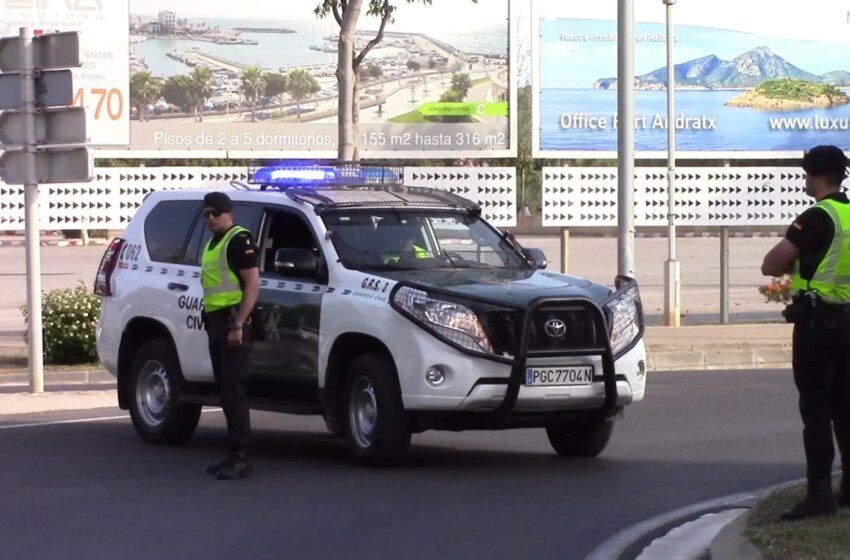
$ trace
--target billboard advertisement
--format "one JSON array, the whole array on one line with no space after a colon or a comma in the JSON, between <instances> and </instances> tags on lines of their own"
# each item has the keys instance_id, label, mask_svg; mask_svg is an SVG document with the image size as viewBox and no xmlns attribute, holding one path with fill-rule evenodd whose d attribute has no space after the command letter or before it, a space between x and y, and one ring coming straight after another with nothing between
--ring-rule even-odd
<instances>
[{"instance_id":1,"label":"billboard advertisement","mask_svg":"<svg viewBox=\"0 0 850 560\"><path fill-rule=\"evenodd\" d=\"M850 3L846 0L818 0L779 8L774 0L681 0L674 5L675 128L677 149L686 157L708 158L799 157L802 151L814 145L828 143L850 149ZM578 3L559 0L534 0L533 11L534 153L540 157L615 157L617 147L618 44L617 0ZM639 157L665 157L667 148L667 78L665 5L661 0L635 3L635 146Z\"/></svg>"},{"instance_id":2,"label":"billboard advertisement","mask_svg":"<svg viewBox=\"0 0 850 560\"><path fill-rule=\"evenodd\" d=\"M183 0L169 4L158 0L130 0L130 17L124 24L131 38L128 59L130 74L130 143L126 151L102 150L98 157L336 157L338 130L337 40L339 27L332 14L321 20L313 13L321 0L243 0L239 2L209 2L205 0ZM510 107L516 96L510 45L508 0L437 0L430 4L399 2L381 43L371 50L362 65L359 93L359 149L364 158L396 157L509 156L516 152ZM381 19L366 15L365 6L359 20L356 47L358 53L377 33Z\"/></svg>"},{"instance_id":3,"label":"billboard advertisement","mask_svg":"<svg viewBox=\"0 0 850 560\"><path fill-rule=\"evenodd\" d=\"M75 91L74 105L86 107L87 132L93 144L104 146L126 146L130 140L129 117L130 106L129 85L129 70L125 55L128 51L129 34L126 24L129 14L127 0L0 0L0 37L18 36L20 27L31 27L36 34L64 31L78 31L83 67L73 70Z\"/></svg>"}]
</instances>

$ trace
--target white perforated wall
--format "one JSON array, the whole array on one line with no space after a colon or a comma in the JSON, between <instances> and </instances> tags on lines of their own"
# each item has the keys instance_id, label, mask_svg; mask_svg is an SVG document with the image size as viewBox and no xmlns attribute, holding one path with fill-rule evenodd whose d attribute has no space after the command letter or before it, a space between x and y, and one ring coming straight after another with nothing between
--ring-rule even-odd
<instances>
[{"instance_id":1,"label":"white perforated wall","mask_svg":"<svg viewBox=\"0 0 850 560\"><path fill-rule=\"evenodd\" d=\"M758 167L736 168L701 167L680 169L676 171L674 211L677 224L687 226L761 226L786 225L813 202L804 193L804 174L799 168L770 168ZM572 227L617 226L618 170L610 168L550 168L543 169L543 226ZM667 224L667 170L663 168L637 168L634 181L636 226L662 226Z\"/></svg>"}]
</instances>

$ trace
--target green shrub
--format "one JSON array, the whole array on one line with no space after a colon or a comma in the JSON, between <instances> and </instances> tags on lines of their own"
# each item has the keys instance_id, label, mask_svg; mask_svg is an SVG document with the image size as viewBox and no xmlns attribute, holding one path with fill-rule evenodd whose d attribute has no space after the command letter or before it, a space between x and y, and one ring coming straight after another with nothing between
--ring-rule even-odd
<instances>
[{"instance_id":1,"label":"green shrub","mask_svg":"<svg viewBox=\"0 0 850 560\"><path fill-rule=\"evenodd\" d=\"M106 239L109 235L109 231L105 229L89 229L88 232L89 238ZM62 230L62 235L67 239L82 239L82 230Z\"/></svg>"},{"instance_id":2,"label":"green shrub","mask_svg":"<svg viewBox=\"0 0 850 560\"><path fill-rule=\"evenodd\" d=\"M96 328L101 308L100 298L94 294L81 282L77 288L53 290L43 293L42 318L43 324L43 350L45 363L63 365L93 362L97 360L96 343ZM21 310L26 321L27 317L27 306L22 306Z\"/></svg>"},{"instance_id":3,"label":"green shrub","mask_svg":"<svg viewBox=\"0 0 850 560\"><path fill-rule=\"evenodd\" d=\"M764 296L767 302L774 302L786 304L791 303L791 291L790 287L791 279L788 274L780 278L773 278L770 284L759 286L759 293Z\"/></svg>"}]
</instances>

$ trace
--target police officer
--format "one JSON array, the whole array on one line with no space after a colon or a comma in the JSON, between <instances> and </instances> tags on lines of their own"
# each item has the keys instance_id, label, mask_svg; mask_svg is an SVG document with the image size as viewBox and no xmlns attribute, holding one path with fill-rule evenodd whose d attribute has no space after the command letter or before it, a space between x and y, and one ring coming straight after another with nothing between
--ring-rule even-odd
<instances>
[{"instance_id":1,"label":"police officer","mask_svg":"<svg viewBox=\"0 0 850 560\"><path fill-rule=\"evenodd\" d=\"M258 249L249 231L233 223L233 203L225 193L213 192L205 195L203 213L207 221L207 226L213 235L203 251L201 281L204 292L204 304L210 354L219 397L226 419L231 453L225 460L208 468L206 472L224 481L248 476L252 472L247 450L250 434L250 415L246 391L251 344L251 318L259 293Z\"/></svg>"},{"instance_id":2,"label":"police officer","mask_svg":"<svg viewBox=\"0 0 850 560\"><path fill-rule=\"evenodd\" d=\"M791 272L792 303L782 312L787 321L794 323L792 359L794 378L799 394L799 408L804 427L803 438L807 464L808 491L805 499L781 515L781 520L792 521L817 516L836 515L838 506L850 507L850 202L841 189L841 182L847 178L848 160L842 150L834 146L817 146L804 154L803 168L806 173L806 194L816 199L816 204L798 217L788 229L785 237L764 258L761 273L777 277ZM841 486L837 500L832 491L831 472L834 456L833 429L837 440L843 467Z\"/></svg>"}]
</instances>

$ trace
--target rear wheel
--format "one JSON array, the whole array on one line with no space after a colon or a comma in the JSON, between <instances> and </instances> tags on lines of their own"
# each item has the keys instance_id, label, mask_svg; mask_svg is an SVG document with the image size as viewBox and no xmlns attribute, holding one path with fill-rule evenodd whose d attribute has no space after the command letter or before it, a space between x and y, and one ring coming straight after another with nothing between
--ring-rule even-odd
<instances>
[{"instance_id":1,"label":"rear wheel","mask_svg":"<svg viewBox=\"0 0 850 560\"><path fill-rule=\"evenodd\" d=\"M562 457L590 458L598 456L607 446L613 431L614 423L613 418L589 423L577 423L552 425L545 428L548 438L554 450Z\"/></svg>"},{"instance_id":2,"label":"rear wheel","mask_svg":"<svg viewBox=\"0 0 850 560\"><path fill-rule=\"evenodd\" d=\"M148 443L167 444L179 444L189 439L198 425L201 412L201 405L184 404L180 402L182 376L177 358L169 341L162 339L154 339L143 344L136 353L129 371L128 396L129 409L134 427L142 439Z\"/></svg>"},{"instance_id":3,"label":"rear wheel","mask_svg":"<svg viewBox=\"0 0 850 560\"><path fill-rule=\"evenodd\" d=\"M378 354L368 354L359 357L352 362L347 373L345 395L346 409L345 418L346 434L350 451L355 458L365 463L378 466L396 464L403 460L410 445L411 433L410 421L401 401L401 394L395 366L388 357Z\"/></svg>"}]
</instances>

